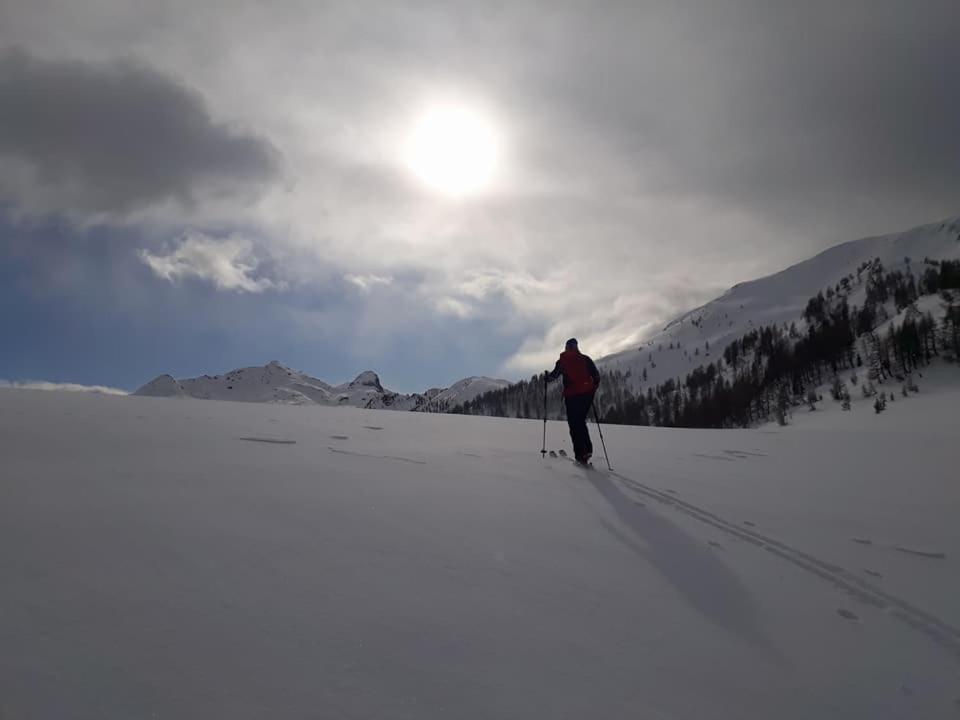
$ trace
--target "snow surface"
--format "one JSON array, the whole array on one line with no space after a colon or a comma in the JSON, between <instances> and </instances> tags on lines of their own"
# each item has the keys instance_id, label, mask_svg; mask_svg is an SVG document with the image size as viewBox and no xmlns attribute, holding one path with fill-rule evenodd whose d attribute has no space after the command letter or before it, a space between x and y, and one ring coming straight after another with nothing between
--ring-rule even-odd
<instances>
[{"instance_id":1,"label":"snow surface","mask_svg":"<svg viewBox=\"0 0 960 720\"><path fill-rule=\"evenodd\" d=\"M603 428L616 473L586 471L561 458L540 458L542 422L335 408L0 390L0 649L0 711L10 718L954 718L960 716L960 511L958 395L946 386L902 400L882 414L817 410L830 423L753 430L695 431L617 426ZM569 448L565 425L548 423L548 446Z\"/></svg>"},{"instance_id":2,"label":"snow surface","mask_svg":"<svg viewBox=\"0 0 960 720\"><path fill-rule=\"evenodd\" d=\"M907 258L915 276L919 277L924 269L923 258L936 260L960 258L960 216L903 232L851 241L831 248L811 258L772 275L736 285L718 298L677 318L639 347L601 358L597 363L600 370L630 372L634 389L652 387L671 378L683 378L696 368L721 358L723 350L734 340L754 329L767 325L797 322L801 326L801 315L809 299L835 285L845 276L854 274L862 263L879 258L887 271L908 269ZM849 303L862 305L864 292L862 286L850 295ZM640 380L645 368L647 372L647 382Z\"/></svg>"},{"instance_id":3,"label":"snow surface","mask_svg":"<svg viewBox=\"0 0 960 720\"><path fill-rule=\"evenodd\" d=\"M187 397L205 399L301 405L342 405L369 409L422 410L442 411L472 399L482 393L510 385L508 381L482 377L464 378L448 388L434 388L423 393L403 394L384 388L377 374L369 370L361 373L352 381L335 386L283 365L276 360L262 367L249 367L233 370L222 375L204 375L200 377L177 380L167 374L159 376L138 389L133 395L152 397Z\"/></svg>"}]
</instances>

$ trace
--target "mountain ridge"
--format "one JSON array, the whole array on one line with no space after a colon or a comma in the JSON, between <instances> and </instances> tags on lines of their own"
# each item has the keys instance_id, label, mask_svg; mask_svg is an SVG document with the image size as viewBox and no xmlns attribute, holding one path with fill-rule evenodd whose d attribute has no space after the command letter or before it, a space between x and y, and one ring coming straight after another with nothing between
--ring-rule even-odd
<instances>
[{"instance_id":1,"label":"mountain ridge","mask_svg":"<svg viewBox=\"0 0 960 720\"><path fill-rule=\"evenodd\" d=\"M385 388L376 372L366 369L348 382L334 385L291 368L274 359L263 366L252 366L234 369L223 374L211 375L207 374L192 378L177 379L168 374L159 375L133 392L135 396L172 397L301 405L348 406L369 409L386 409L439 412L490 390L509 385L509 381L479 376L464 378L446 388L432 388L422 393L403 394Z\"/></svg>"}]
</instances>

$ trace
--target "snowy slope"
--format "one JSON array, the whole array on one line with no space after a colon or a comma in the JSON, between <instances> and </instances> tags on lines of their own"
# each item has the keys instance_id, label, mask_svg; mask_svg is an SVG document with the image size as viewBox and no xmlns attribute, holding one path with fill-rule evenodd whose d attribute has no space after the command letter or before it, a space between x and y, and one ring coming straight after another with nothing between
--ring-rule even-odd
<instances>
[{"instance_id":1,"label":"snowy slope","mask_svg":"<svg viewBox=\"0 0 960 720\"><path fill-rule=\"evenodd\" d=\"M633 387L651 387L670 378L684 377L697 367L717 359L730 342L757 327L772 324L799 322L807 301L819 292L835 285L845 276L855 273L862 263L878 257L888 271L906 268L905 258L910 258L915 275L923 272L923 259L960 259L960 217L899 233L861 239L836 246L773 275L736 285L720 297L677 318L640 347L602 358L597 363L602 370L630 372ZM862 290L850 296L851 304L862 303ZM645 369L648 381L640 380Z\"/></svg>"},{"instance_id":2,"label":"snowy slope","mask_svg":"<svg viewBox=\"0 0 960 720\"><path fill-rule=\"evenodd\" d=\"M541 422L312 407L0 390L0 569L0 702L7 717L184 717L517 718L779 718L953 718L960 712L960 551L957 394L925 393L878 417L856 410L835 417L847 426L793 430L689 431L619 426L604 429L616 473L582 471L563 459L540 459ZM566 426L549 423L549 446L568 446Z\"/></svg>"},{"instance_id":3,"label":"snowy slope","mask_svg":"<svg viewBox=\"0 0 960 720\"><path fill-rule=\"evenodd\" d=\"M508 385L508 381L482 377L471 377L458 381L448 388L434 388L423 393L403 394L384 388L377 374L372 371L364 371L350 382L335 386L285 366L275 360L263 366L241 368L222 375L204 375L200 377L177 380L169 375L161 375L138 389L133 395L157 397L187 397L202 399L306 405L341 405L371 409L418 410L440 411L471 399L481 393Z\"/></svg>"},{"instance_id":4,"label":"snowy slope","mask_svg":"<svg viewBox=\"0 0 960 720\"><path fill-rule=\"evenodd\" d=\"M139 388L134 394L136 395L150 397L187 397L189 396L183 385L169 374L163 374Z\"/></svg>"}]
</instances>

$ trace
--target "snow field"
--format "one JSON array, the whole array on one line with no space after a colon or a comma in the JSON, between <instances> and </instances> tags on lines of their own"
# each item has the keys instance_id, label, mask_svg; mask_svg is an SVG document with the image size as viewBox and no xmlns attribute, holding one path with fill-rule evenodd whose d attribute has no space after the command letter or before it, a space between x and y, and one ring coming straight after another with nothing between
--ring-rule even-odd
<instances>
[{"instance_id":1,"label":"snow field","mask_svg":"<svg viewBox=\"0 0 960 720\"><path fill-rule=\"evenodd\" d=\"M459 718L956 717L960 711L960 611L957 456L956 395L922 393L874 418L857 408L836 418L852 425L826 431L801 426L750 431L689 431L611 426L603 430L616 473L583 471L566 460L539 458L542 422L331 408L5 390L0 391L0 572L0 708L10 717L324 717ZM907 428L895 415L912 404L934 423ZM564 424L550 422L547 447L570 447Z\"/></svg>"}]
</instances>

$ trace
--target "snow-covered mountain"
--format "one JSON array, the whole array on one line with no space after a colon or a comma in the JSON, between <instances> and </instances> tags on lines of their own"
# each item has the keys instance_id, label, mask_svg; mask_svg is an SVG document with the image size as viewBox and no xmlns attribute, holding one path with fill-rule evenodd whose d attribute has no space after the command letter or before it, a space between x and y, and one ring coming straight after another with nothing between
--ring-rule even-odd
<instances>
[{"instance_id":1,"label":"snow-covered mountain","mask_svg":"<svg viewBox=\"0 0 960 720\"><path fill-rule=\"evenodd\" d=\"M671 378L683 377L698 367L716 358L730 342L755 328L766 325L798 322L807 301L821 291L832 288L851 275L855 278L864 264L878 258L888 270L913 269L914 274L923 273L923 259L939 260L960 258L960 216L902 232L856 240L833 247L809 259L769 276L736 285L718 298L675 319L637 348L604 357L596 362L601 371L630 372L629 384L635 389L654 386ZM848 297L851 305L862 304L864 290L854 285Z\"/></svg>"},{"instance_id":2,"label":"snow-covered mountain","mask_svg":"<svg viewBox=\"0 0 960 720\"><path fill-rule=\"evenodd\" d=\"M479 395L495 390L501 389L510 385L510 381L482 376L473 376L458 381L446 389L430 389L425 394L428 400L425 410L432 412L445 412L462 403L472 400Z\"/></svg>"},{"instance_id":3,"label":"snow-covered mountain","mask_svg":"<svg viewBox=\"0 0 960 720\"><path fill-rule=\"evenodd\" d=\"M221 375L210 375L178 380L167 374L161 375L138 389L133 395L159 397L176 397L301 405L342 405L371 409L384 409L439 412L471 399L484 392L508 385L508 381L482 377L471 377L458 381L448 388L432 388L424 393L402 394L384 388L377 374L369 370L361 373L352 381L339 385L332 385L272 360L268 365L240 368Z\"/></svg>"}]
</instances>

